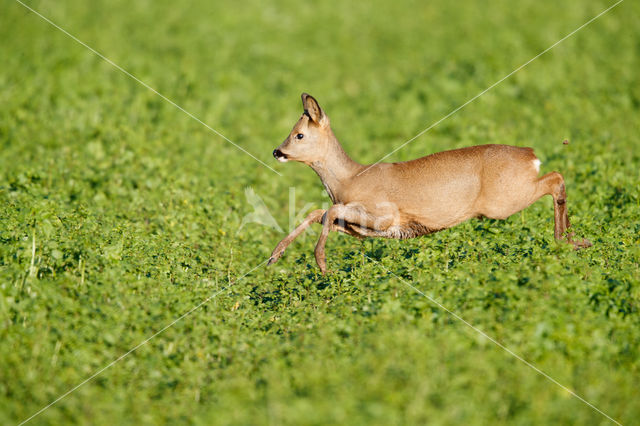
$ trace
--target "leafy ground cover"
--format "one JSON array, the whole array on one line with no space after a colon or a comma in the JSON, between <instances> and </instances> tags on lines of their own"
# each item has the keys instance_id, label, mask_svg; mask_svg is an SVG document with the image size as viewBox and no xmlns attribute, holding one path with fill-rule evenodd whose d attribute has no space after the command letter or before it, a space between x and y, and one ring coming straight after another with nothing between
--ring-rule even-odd
<instances>
[{"instance_id":1,"label":"leafy ground cover","mask_svg":"<svg viewBox=\"0 0 640 426\"><path fill-rule=\"evenodd\" d=\"M546 171L561 170L567 181L570 213L576 232L595 243L591 249L576 252L553 241L552 200L543 200L505 221L473 221L428 237L405 241L360 240L332 234L327 247L330 275L319 276L312 254L315 234L304 235L273 268L260 267L284 232L241 220L253 210L244 193L251 186L283 229L287 230L290 188L296 188L296 209L328 202L317 176L300 164L278 164L269 157L300 114L299 94L305 90L320 99L348 153L363 163L373 162L611 5L607 2L416 2L230 2L31 1L27 3L282 173L279 177L12 0L4 0L0 22L0 347L0 423L9 424L24 420L203 301L209 301L33 419L30 423L365 424L607 424L607 419L408 287L410 283L624 424L640 419L637 395L640 372L640 226L639 222L640 38L637 2L624 2L389 158L402 161L440 150L490 142L534 147Z\"/></svg>"}]
</instances>

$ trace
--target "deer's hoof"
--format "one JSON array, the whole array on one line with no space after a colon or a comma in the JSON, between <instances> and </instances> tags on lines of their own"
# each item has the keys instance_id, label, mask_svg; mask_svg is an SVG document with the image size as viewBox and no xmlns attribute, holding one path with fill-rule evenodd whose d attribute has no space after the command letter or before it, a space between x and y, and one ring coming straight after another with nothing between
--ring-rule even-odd
<instances>
[{"instance_id":1,"label":"deer's hoof","mask_svg":"<svg viewBox=\"0 0 640 426\"><path fill-rule=\"evenodd\" d=\"M592 247L593 245L590 241L586 239L582 239L581 241L571 241L571 242L574 246L575 250L577 250L585 248Z\"/></svg>"},{"instance_id":2,"label":"deer's hoof","mask_svg":"<svg viewBox=\"0 0 640 426\"><path fill-rule=\"evenodd\" d=\"M327 272L326 265L324 262L317 262L319 268L321 273L323 276L326 275Z\"/></svg>"},{"instance_id":3,"label":"deer's hoof","mask_svg":"<svg viewBox=\"0 0 640 426\"><path fill-rule=\"evenodd\" d=\"M267 266L269 266L277 262L284 252L284 250L277 252L279 251L274 250L267 263Z\"/></svg>"},{"instance_id":4,"label":"deer's hoof","mask_svg":"<svg viewBox=\"0 0 640 426\"><path fill-rule=\"evenodd\" d=\"M567 233L567 241L573 245L575 250L586 248L593 246L593 245L590 241L586 239L578 240L573 240L574 234L575 233Z\"/></svg>"}]
</instances>

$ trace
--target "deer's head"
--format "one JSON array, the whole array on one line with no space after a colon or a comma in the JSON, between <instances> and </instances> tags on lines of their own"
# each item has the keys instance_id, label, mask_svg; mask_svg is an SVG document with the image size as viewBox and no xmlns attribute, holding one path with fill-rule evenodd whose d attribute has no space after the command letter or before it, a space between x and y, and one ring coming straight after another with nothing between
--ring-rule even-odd
<instances>
[{"instance_id":1,"label":"deer's head","mask_svg":"<svg viewBox=\"0 0 640 426\"><path fill-rule=\"evenodd\" d=\"M273 155L278 161L285 162L289 160L297 161L309 164L324 158L329 149L329 146L333 138L329 119L314 98L306 93L301 94L304 111L301 117L295 125L289 135L279 147L273 151Z\"/></svg>"}]
</instances>

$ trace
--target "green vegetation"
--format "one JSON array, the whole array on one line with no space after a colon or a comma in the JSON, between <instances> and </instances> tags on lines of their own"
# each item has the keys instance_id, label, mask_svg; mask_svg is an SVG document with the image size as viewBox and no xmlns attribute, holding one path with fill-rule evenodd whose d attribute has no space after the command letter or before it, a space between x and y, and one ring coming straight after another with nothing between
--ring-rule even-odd
<instances>
[{"instance_id":1,"label":"green vegetation","mask_svg":"<svg viewBox=\"0 0 640 426\"><path fill-rule=\"evenodd\" d=\"M0 319L0 424L19 423L219 290L219 295L32 420L31 424L325 424L609 424L607 419L409 288L396 275L432 297L622 423L638 422L640 369L640 149L640 35L638 2L626 1L389 158L403 160L450 148L486 143L504 143L535 147L544 171L559 170L566 176L573 230L595 244L582 252L554 242L551 199L545 199L505 221L475 220L434 235L407 241L363 240L332 233L327 246L329 276L319 276L312 254L317 230L295 242L276 265L240 277L265 260L284 233L252 222L239 229L243 217L252 211L243 191L252 186L284 230L288 227L289 187L296 187L296 208L328 202L317 176L303 164L279 164L270 157L301 113L299 94L307 90L321 102L347 152L360 162L373 162L489 86L613 3L608 1L437 2L399 1L352 2L168 1L27 2L31 6L281 172L281 178L15 2L5 0L0 17Z\"/></svg>"}]
</instances>

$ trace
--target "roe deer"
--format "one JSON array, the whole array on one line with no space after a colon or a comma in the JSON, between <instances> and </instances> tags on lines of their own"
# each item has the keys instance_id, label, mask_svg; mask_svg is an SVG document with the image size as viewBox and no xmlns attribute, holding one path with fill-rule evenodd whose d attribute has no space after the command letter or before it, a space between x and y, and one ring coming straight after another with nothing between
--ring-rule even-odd
<instances>
[{"instance_id":1,"label":"roe deer","mask_svg":"<svg viewBox=\"0 0 640 426\"><path fill-rule=\"evenodd\" d=\"M592 245L587 240L573 241L565 232L569 226L564 179L560 173L554 171L538 178L540 163L532 149L505 145L481 145L441 152L410 161L393 163L382 163L366 166L353 161L345 152L331 130L329 118L312 96L302 93L304 112L285 141L272 153L281 163L290 160L302 162L310 166L319 176L333 204L328 210L316 210L310 213L301 224L277 245L270 257L269 264L276 262L291 242L313 223L321 222L323 228L315 249L315 259L322 273L326 272L325 245L329 232L335 230L359 237L413 238L448 228L474 217L504 219L524 209L544 195L552 195L554 203L555 221L554 238L564 238L578 248Z\"/></svg>"}]
</instances>

